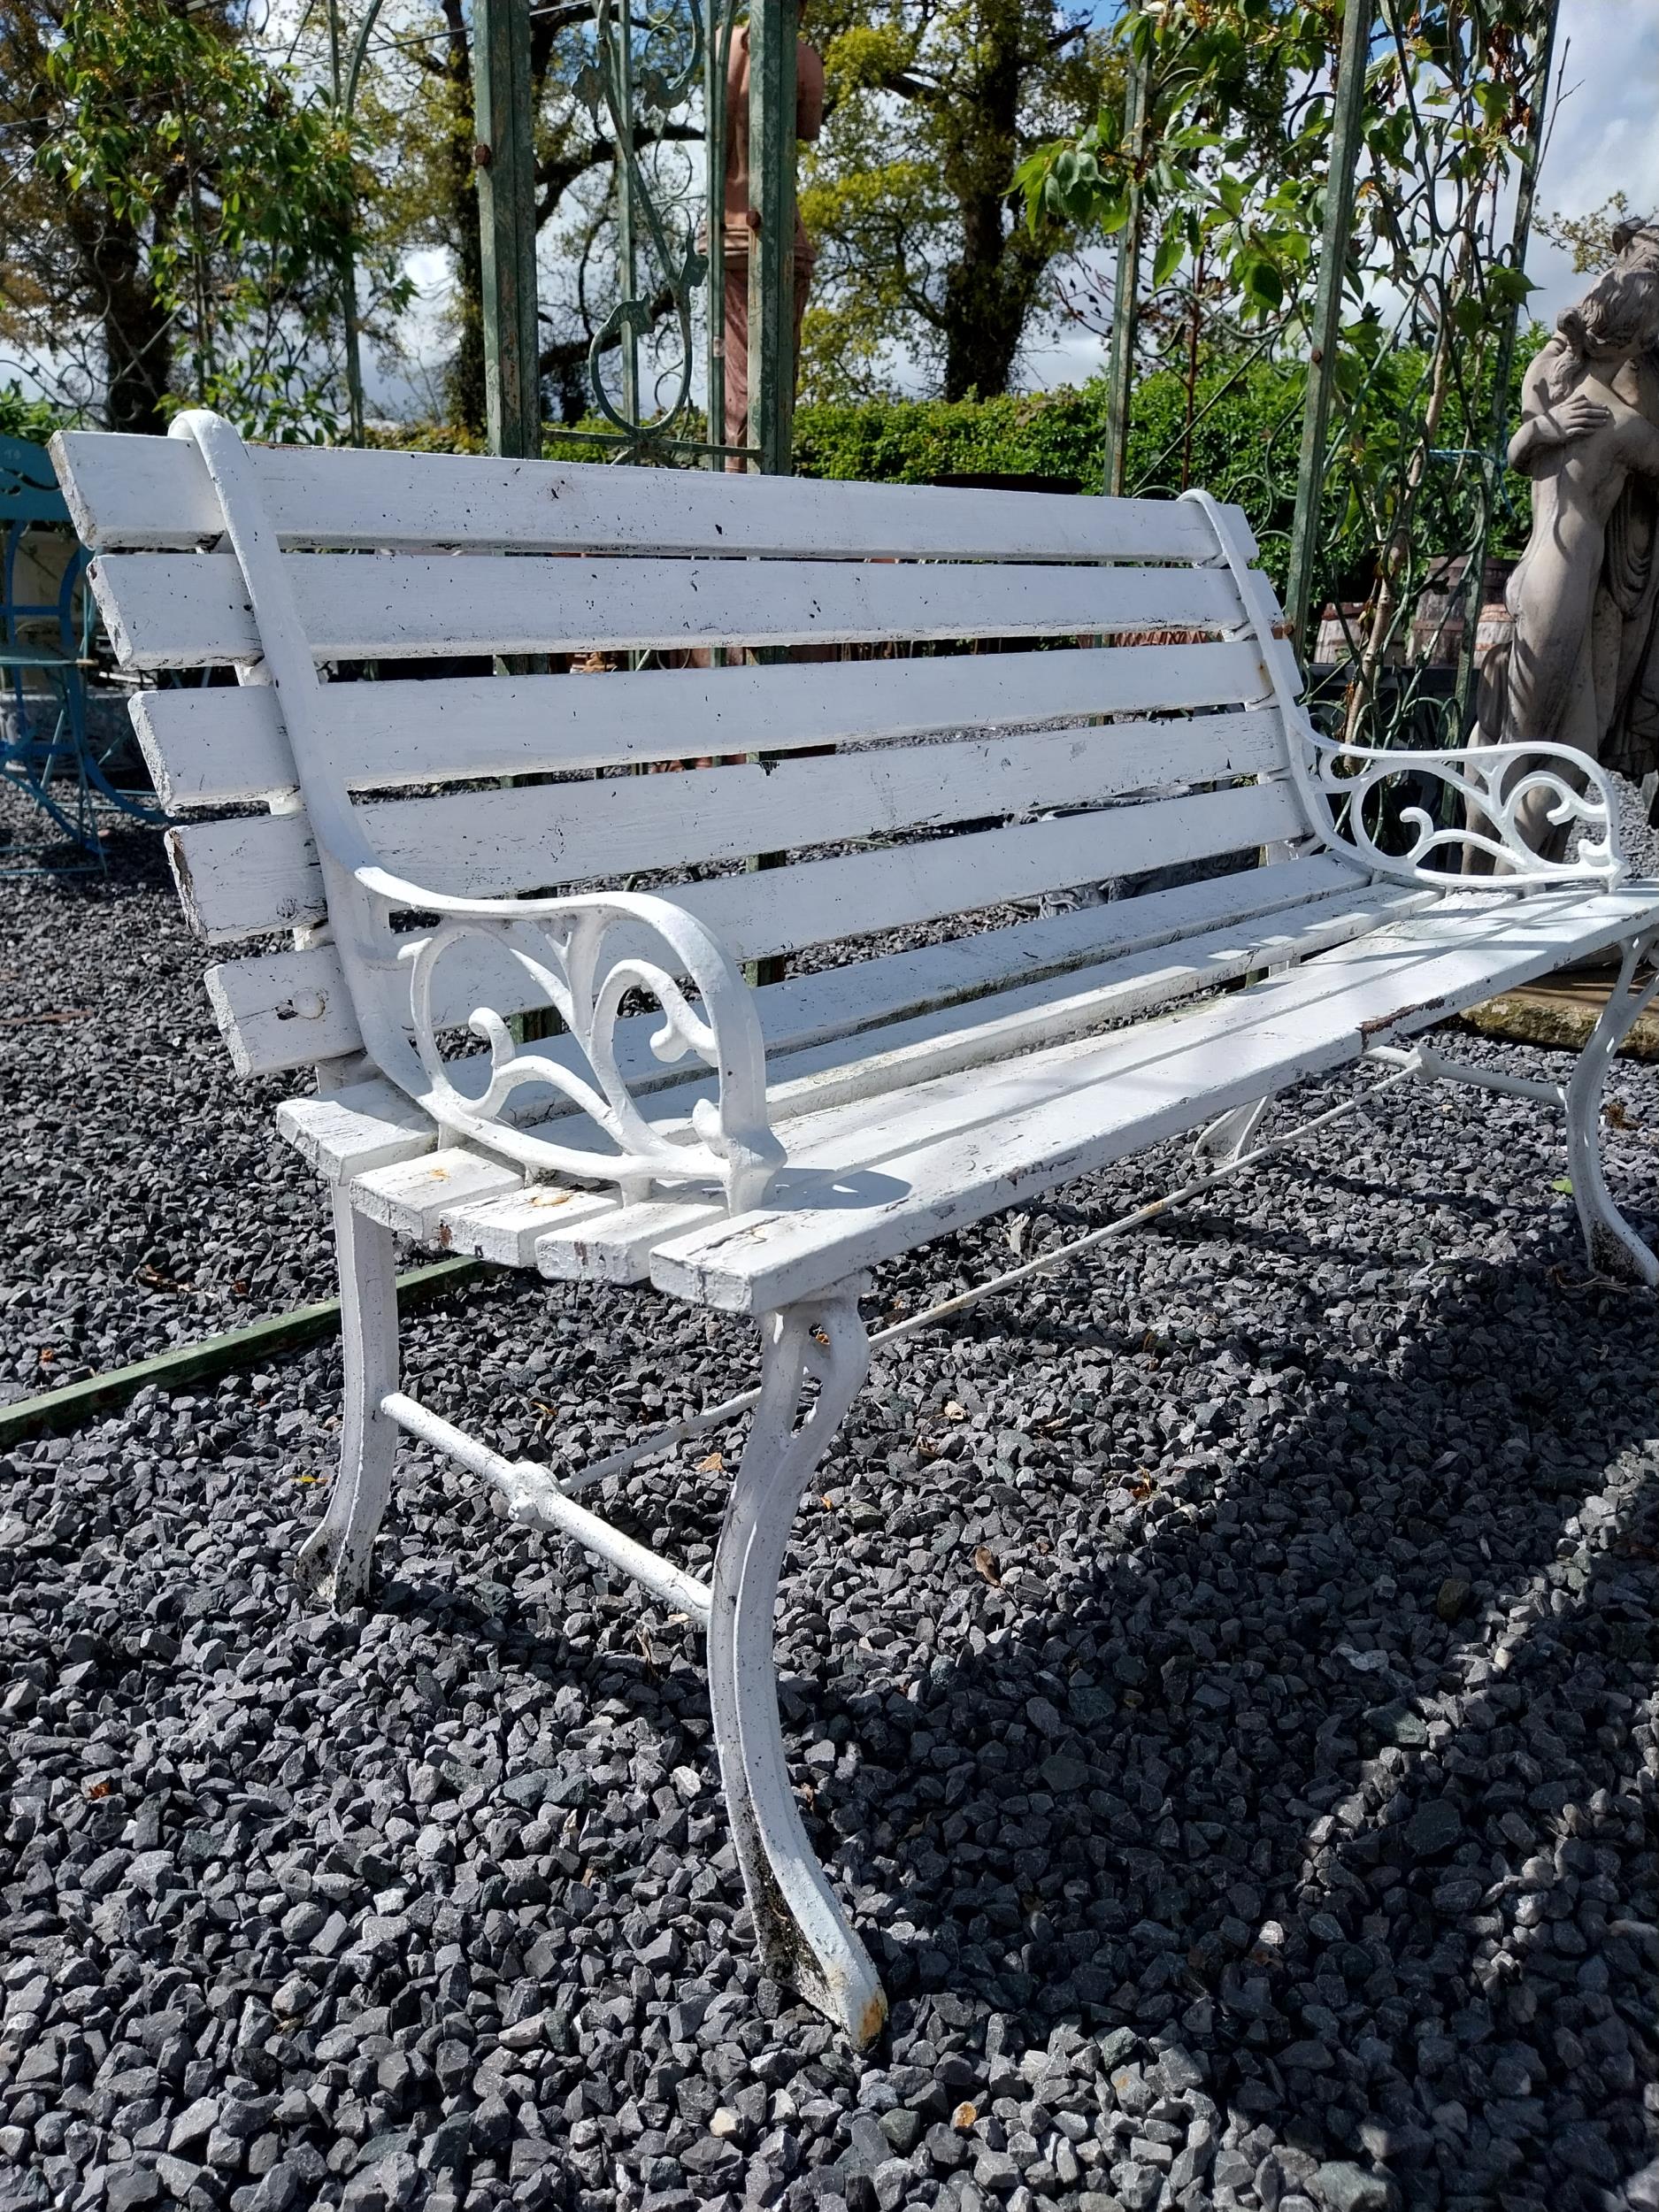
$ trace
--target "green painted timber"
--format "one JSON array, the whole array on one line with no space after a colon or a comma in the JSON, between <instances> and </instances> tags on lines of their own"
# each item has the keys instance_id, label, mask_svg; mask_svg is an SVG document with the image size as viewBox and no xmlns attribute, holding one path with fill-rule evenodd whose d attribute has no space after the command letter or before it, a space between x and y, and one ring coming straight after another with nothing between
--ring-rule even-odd
<instances>
[{"instance_id":1,"label":"green painted timber","mask_svg":"<svg viewBox=\"0 0 1659 2212\"><path fill-rule=\"evenodd\" d=\"M759 455L750 468L767 474L792 474L795 382L794 330L798 10L795 0L769 0L769 5L749 9L749 166L751 213L759 219L750 246L748 341L749 444ZM744 964L750 986L761 987L782 980L786 966L781 956L769 956ZM746 861L749 871L781 865L781 854L760 854ZM757 659L788 659L787 649L763 649Z\"/></svg>"},{"instance_id":2,"label":"green painted timber","mask_svg":"<svg viewBox=\"0 0 1659 2212\"><path fill-rule=\"evenodd\" d=\"M749 170L751 211L760 223L750 250L748 336L749 442L759 453L758 472L769 474L791 474L795 381L794 320L798 8L795 0L768 0L768 4L750 9Z\"/></svg>"},{"instance_id":3,"label":"green painted timber","mask_svg":"<svg viewBox=\"0 0 1659 2212\"><path fill-rule=\"evenodd\" d=\"M174 1347L150 1358L0 1408L0 1448L78 1425L93 1415L125 1403L150 1384L171 1387L222 1374L260 1359L289 1352L335 1333L340 1322L340 1301L330 1298L191 1344ZM400 1300L417 1299L486 1273L484 1263L459 1256L416 1268L396 1279Z\"/></svg>"}]
</instances>

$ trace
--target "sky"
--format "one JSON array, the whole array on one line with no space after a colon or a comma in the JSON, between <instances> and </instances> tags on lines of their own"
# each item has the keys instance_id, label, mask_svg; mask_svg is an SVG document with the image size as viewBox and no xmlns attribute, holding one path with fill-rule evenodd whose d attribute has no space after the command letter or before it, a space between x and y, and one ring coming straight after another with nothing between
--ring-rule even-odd
<instances>
[{"instance_id":1,"label":"sky","mask_svg":"<svg viewBox=\"0 0 1659 2212\"><path fill-rule=\"evenodd\" d=\"M1576 216L1599 208L1615 190L1624 190L1635 214L1659 216L1659 0L1563 0L1557 38L1565 49L1556 73L1561 91L1540 178L1540 206L1547 211ZM1548 321L1578 296L1586 280L1574 275L1567 254L1534 238L1526 271L1541 288L1531 303L1540 319Z\"/></svg>"}]
</instances>

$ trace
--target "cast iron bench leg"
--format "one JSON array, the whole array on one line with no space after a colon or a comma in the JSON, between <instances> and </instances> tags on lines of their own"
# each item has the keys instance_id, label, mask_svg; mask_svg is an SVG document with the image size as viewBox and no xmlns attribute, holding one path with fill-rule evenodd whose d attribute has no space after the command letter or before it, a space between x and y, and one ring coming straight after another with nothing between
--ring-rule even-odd
<instances>
[{"instance_id":1,"label":"cast iron bench leg","mask_svg":"<svg viewBox=\"0 0 1659 2212\"><path fill-rule=\"evenodd\" d=\"M780 1726L773 1642L773 1608L787 1539L803 1490L864 1381L870 1355L855 1295L845 1286L829 1297L764 1317L762 1393L728 1503L714 1564L708 1655L714 1731L731 1824L762 1955L772 1977L795 1987L860 2046L872 2042L885 2023L887 2004L873 1965L841 1907L808 1840L791 1786ZM808 1381L818 1383L817 1401L802 1415Z\"/></svg>"},{"instance_id":2,"label":"cast iron bench leg","mask_svg":"<svg viewBox=\"0 0 1659 2212\"><path fill-rule=\"evenodd\" d=\"M1639 987L1635 979L1639 964L1659 954L1659 932L1624 941L1618 979L1581 1054L1566 1093L1567 1138L1570 1175L1591 1265L1598 1272L1659 1286L1659 1259L1636 1234L1612 1201L1602 1172L1601 1128L1602 1094L1608 1069L1622 1041L1659 991L1659 967Z\"/></svg>"},{"instance_id":3,"label":"cast iron bench leg","mask_svg":"<svg viewBox=\"0 0 1659 2212\"><path fill-rule=\"evenodd\" d=\"M373 1543L388 1500L399 1431L379 1409L383 1397L398 1387L398 1326L393 1233L355 1211L342 1187L333 1193L333 1214L341 1294L344 1379L340 1463L322 1523L300 1550L296 1570L302 1582L337 1607L357 1602L367 1591Z\"/></svg>"}]
</instances>

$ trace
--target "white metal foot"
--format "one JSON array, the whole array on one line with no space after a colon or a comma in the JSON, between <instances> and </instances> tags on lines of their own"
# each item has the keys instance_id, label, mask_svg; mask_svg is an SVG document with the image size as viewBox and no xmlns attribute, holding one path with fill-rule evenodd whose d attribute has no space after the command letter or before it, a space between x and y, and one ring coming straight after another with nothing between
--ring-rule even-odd
<instances>
[{"instance_id":1,"label":"white metal foot","mask_svg":"<svg viewBox=\"0 0 1659 2212\"><path fill-rule=\"evenodd\" d=\"M1606 1005L1583 1049L1565 1096L1570 1177L1592 1268L1599 1273L1634 1279L1659 1287L1659 1260L1624 1219L1608 1191L1601 1166L1601 1125L1603 1087L1609 1066L1621 1041L1659 991L1659 966L1639 986L1635 979L1639 964L1659 955L1659 931L1624 943L1620 971Z\"/></svg>"},{"instance_id":2,"label":"white metal foot","mask_svg":"<svg viewBox=\"0 0 1659 2212\"><path fill-rule=\"evenodd\" d=\"M340 1462L322 1524L301 1548L296 1567L301 1582L335 1606L354 1603L367 1589L372 1547L389 1495L398 1435L396 1425L380 1410L381 1399L398 1387L398 1333L394 1237L388 1230L355 1212L343 1188L333 1194L334 1224L341 1294L344 1379Z\"/></svg>"},{"instance_id":3,"label":"white metal foot","mask_svg":"<svg viewBox=\"0 0 1659 2212\"><path fill-rule=\"evenodd\" d=\"M872 2041L885 2024L887 2004L874 1967L837 1901L809 1843L789 1780L779 1718L773 1643L773 1607L788 1535L804 1486L865 1379L870 1351L855 1297L844 1289L824 1300L764 1317L764 1379L752 1426L729 1499L713 1571L708 1655L714 1730L729 1816L761 1953L771 1975L796 1987L860 2047ZM801 1418L808 1379L818 1383L817 1400Z\"/></svg>"},{"instance_id":4,"label":"white metal foot","mask_svg":"<svg viewBox=\"0 0 1659 2212\"><path fill-rule=\"evenodd\" d=\"M1192 1144L1192 1158L1200 1168L1218 1168L1233 1165L1246 1152L1271 1102L1271 1095L1231 1110L1204 1128Z\"/></svg>"}]
</instances>

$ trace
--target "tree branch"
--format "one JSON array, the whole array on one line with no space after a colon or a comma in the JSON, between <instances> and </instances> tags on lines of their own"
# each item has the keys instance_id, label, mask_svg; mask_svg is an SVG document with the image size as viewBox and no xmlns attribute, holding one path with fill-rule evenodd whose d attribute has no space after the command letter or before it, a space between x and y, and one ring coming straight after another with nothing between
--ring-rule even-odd
<instances>
[{"instance_id":1,"label":"tree branch","mask_svg":"<svg viewBox=\"0 0 1659 2212\"><path fill-rule=\"evenodd\" d=\"M538 229L551 217L564 196L584 174L616 158L616 143L605 138L596 138L577 156L549 156L535 170L535 184L542 188L536 200L535 219ZM703 143L702 129L672 122L635 134L635 147L672 142Z\"/></svg>"}]
</instances>

